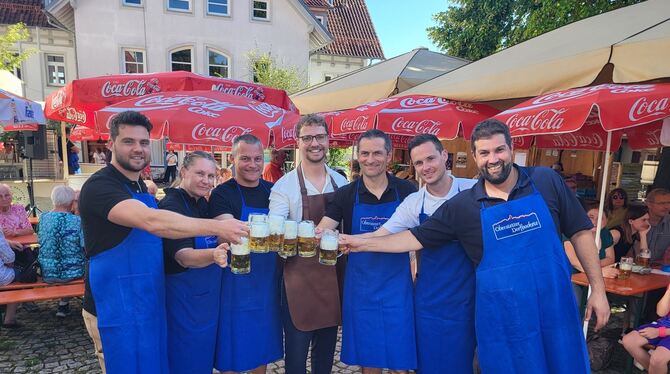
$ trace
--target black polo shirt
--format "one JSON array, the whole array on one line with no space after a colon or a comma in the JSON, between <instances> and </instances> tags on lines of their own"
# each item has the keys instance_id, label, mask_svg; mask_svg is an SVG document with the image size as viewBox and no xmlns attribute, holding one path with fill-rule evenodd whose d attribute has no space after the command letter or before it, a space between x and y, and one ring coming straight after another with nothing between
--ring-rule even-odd
<instances>
[{"instance_id":1,"label":"black polo shirt","mask_svg":"<svg viewBox=\"0 0 670 374\"><path fill-rule=\"evenodd\" d=\"M224 214L230 214L237 219L241 219L242 205L242 200L240 194L240 190L247 206L257 208L268 208L270 191L273 185L272 183L261 179L257 187L247 187L239 185L234 178L233 178L216 187L212 192L209 202L209 217L214 218Z\"/></svg>"},{"instance_id":2,"label":"black polo shirt","mask_svg":"<svg viewBox=\"0 0 670 374\"><path fill-rule=\"evenodd\" d=\"M122 201L132 198L131 190L137 193L147 191L146 186L142 180L132 181L127 178L111 164L92 175L84 184L80 193L79 204L82 227L84 236L86 256L89 258L117 246L129 235L132 229L128 227L115 224L108 219L109 213L113 207ZM85 291L83 308L95 316L95 307L90 289L88 278L88 262L87 260L85 275Z\"/></svg>"},{"instance_id":3,"label":"black polo shirt","mask_svg":"<svg viewBox=\"0 0 670 374\"><path fill-rule=\"evenodd\" d=\"M477 266L481 260L483 251L483 242L480 215L481 204L487 207L506 202L505 200L487 196L484 185L484 180L480 179L471 189L463 191L446 202L424 223L410 230L424 248L435 248L451 240L459 240L463 245L468 255ZM574 193L568 189L560 175L548 167L532 167L526 168L513 165L519 172L519 177L516 184L509 195L509 200L514 200L530 195L533 191L533 184L541 194L552 216L557 234L563 234L569 237L581 230L590 230L593 226Z\"/></svg>"},{"instance_id":4,"label":"black polo shirt","mask_svg":"<svg viewBox=\"0 0 670 374\"><path fill-rule=\"evenodd\" d=\"M359 196L359 203L375 205L392 202L396 199L396 191L401 203L409 194L417 191L416 187L411 182L400 179L392 175L387 173L388 183L387 187L379 199L372 193L368 191L362 177L348 184L337 189L333 200L328 206L324 215L338 222L342 222L341 232L351 235L353 209L356 199L356 192Z\"/></svg>"},{"instance_id":5,"label":"black polo shirt","mask_svg":"<svg viewBox=\"0 0 670 374\"><path fill-rule=\"evenodd\" d=\"M158 204L158 208L167 210L181 214L185 216L196 218L208 218L208 204L205 198L196 199L192 197L182 189L178 188L170 188L164 190L165 196ZM175 260L175 256L178 251L185 248L194 248L195 244L195 238L169 239L163 238L164 265L166 274L173 274L182 272L188 270Z\"/></svg>"}]
</instances>

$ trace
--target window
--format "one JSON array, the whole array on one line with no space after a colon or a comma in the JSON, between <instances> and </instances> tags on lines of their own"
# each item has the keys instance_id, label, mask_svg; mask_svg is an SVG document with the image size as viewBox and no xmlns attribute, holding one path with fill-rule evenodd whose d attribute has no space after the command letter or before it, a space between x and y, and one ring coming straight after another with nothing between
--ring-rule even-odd
<instances>
[{"instance_id":1,"label":"window","mask_svg":"<svg viewBox=\"0 0 670 374\"><path fill-rule=\"evenodd\" d=\"M229 9L229 0L207 0L207 14L220 15L230 16Z\"/></svg>"},{"instance_id":2,"label":"window","mask_svg":"<svg viewBox=\"0 0 670 374\"><path fill-rule=\"evenodd\" d=\"M192 71L192 50L189 48L172 52L170 55L171 71Z\"/></svg>"},{"instance_id":3,"label":"window","mask_svg":"<svg viewBox=\"0 0 670 374\"><path fill-rule=\"evenodd\" d=\"M324 81L326 82L332 80L335 76L332 74L325 74L324 77Z\"/></svg>"},{"instance_id":4,"label":"window","mask_svg":"<svg viewBox=\"0 0 670 374\"><path fill-rule=\"evenodd\" d=\"M229 78L229 62L228 57L214 50L208 49L208 72L209 76L220 77L225 78Z\"/></svg>"},{"instance_id":5,"label":"window","mask_svg":"<svg viewBox=\"0 0 670 374\"><path fill-rule=\"evenodd\" d=\"M66 85L65 69L64 56L52 55L46 54L47 64L47 79L49 85Z\"/></svg>"},{"instance_id":6,"label":"window","mask_svg":"<svg viewBox=\"0 0 670 374\"><path fill-rule=\"evenodd\" d=\"M168 10L187 12L191 12L191 0L167 0L168 2Z\"/></svg>"},{"instance_id":7,"label":"window","mask_svg":"<svg viewBox=\"0 0 670 374\"><path fill-rule=\"evenodd\" d=\"M264 20L269 20L269 16L268 1L253 1L252 8L252 17L253 19Z\"/></svg>"},{"instance_id":8,"label":"window","mask_svg":"<svg viewBox=\"0 0 670 374\"><path fill-rule=\"evenodd\" d=\"M136 6L134 7L142 6L142 0L122 0L123 5L128 6Z\"/></svg>"},{"instance_id":9,"label":"window","mask_svg":"<svg viewBox=\"0 0 670 374\"><path fill-rule=\"evenodd\" d=\"M131 50L123 49L124 67L124 73L144 73L145 69L144 52L137 50Z\"/></svg>"}]
</instances>

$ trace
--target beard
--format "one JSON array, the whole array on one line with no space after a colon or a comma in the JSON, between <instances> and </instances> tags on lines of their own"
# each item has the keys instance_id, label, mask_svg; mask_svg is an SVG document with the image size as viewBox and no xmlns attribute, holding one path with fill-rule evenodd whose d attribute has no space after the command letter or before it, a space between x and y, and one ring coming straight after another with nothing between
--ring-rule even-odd
<instances>
[{"instance_id":1,"label":"beard","mask_svg":"<svg viewBox=\"0 0 670 374\"><path fill-rule=\"evenodd\" d=\"M114 157L119 165L124 169L128 171L135 172L139 172L143 170L146 166L150 164L150 159L145 157L144 162L139 166L131 164L130 156L126 157L127 156L121 156L119 153L115 152Z\"/></svg>"},{"instance_id":2,"label":"beard","mask_svg":"<svg viewBox=\"0 0 670 374\"><path fill-rule=\"evenodd\" d=\"M506 181L510 174L512 169L512 163L506 163L502 160L498 162L502 164L501 172L497 175L493 175L489 173L487 165L480 169L480 173L483 178L490 183L496 185L500 184Z\"/></svg>"},{"instance_id":3,"label":"beard","mask_svg":"<svg viewBox=\"0 0 670 374\"><path fill-rule=\"evenodd\" d=\"M322 161L326 158L326 152L324 148L320 146L317 148L309 148L305 154L305 158L309 161L313 163L318 163ZM308 151L312 150L313 149L318 149L322 150L322 155L321 157L313 155Z\"/></svg>"}]
</instances>

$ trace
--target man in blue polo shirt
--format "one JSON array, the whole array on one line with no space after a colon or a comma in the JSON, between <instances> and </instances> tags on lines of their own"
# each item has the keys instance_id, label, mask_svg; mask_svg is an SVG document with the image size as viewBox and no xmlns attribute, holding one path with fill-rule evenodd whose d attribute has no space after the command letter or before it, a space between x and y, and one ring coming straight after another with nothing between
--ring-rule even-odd
<instances>
[{"instance_id":1,"label":"man in blue polo shirt","mask_svg":"<svg viewBox=\"0 0 670 374\"><path fill-rule=\"evenodd\" d=\"M509 129L499 120L485 120L476 127L471 137L473 154L481 176L474 188L462 192L442 205L426 222L410 230L388 236L369 238L342 236L340 241L354 251L395 252L439 247L448 241L459 240L476 266L476 323L479 360L483 372L516 373L525 371L555 373L589 373L589 365L585 342L570 281L569 265L560 240L560 233L569 236L594 290L587 304L587 320L595 311L597 319L596 329L602 328L610 316L595 245L590 232L592 225L575 197L567 188L558 174L546 167L524 168L513 164Z\"/></svg>"}]
</instances>

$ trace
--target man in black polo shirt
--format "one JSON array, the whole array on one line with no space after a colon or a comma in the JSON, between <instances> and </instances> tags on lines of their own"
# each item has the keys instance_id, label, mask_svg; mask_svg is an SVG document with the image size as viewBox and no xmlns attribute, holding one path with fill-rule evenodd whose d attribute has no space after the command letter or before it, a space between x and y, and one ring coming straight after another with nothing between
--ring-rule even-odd
<instances>
[{"instance_id":1,"label":"man in black polo shirt","mask_svg":"<svg viewBox=\"0 0 670 374\"><path fill-rule=\"evenodd\" d=\"M446 202L423 224L410 230L392 235L372 238L342 237L340 241L354 251L397 252L433 248L452 240L459 240L477 267L476 320L479 361L483 372L514 373L521 367L532 367L535 372L571 373L589 373L585 342L570 282L569 266L560 240L559 232L569 236L594 290L587 304L587 320L594 311L597 317L596 330L602 329L609 317L609 310L594 241L590 233L591 224L576 198L566 186L559 175L546 167L522 168L512 163L511 139L508 128L498 120L486 120L476 127L471 138L473 155L482 177L473 188L462 192Z\"/></svg>"},{"instance_id":2,"label":"man in black polo shirt","mask_svg":"<svg viewBox=\"0 0 670 374\"><path fill-rule=\"evenodd\" d=\"M417 365L414 324L413 297L409 258L407 254L352 253L348 259L344 287L342 349L341 360L350 365L361 365L364 373L380 373L383 368L400 371L414 369ZM379 130L371 130L361 134L357 145L362 177L336 191L334 200L329 204L319 227L333 229L343 220L343 232L350 234L360 234L375 231L389 219L404 198L417 190L413 184L385 172L392 156L390 138Z\"/></svg>"},{"instance_id":3,"label":"man in black polo shirt","mask_svg":"<svg viewBox=\"0 0 670 374\"><path fill-rule=\"evenodd\" d=\"M249 232L246 224L232 219L225 223L208 219L195 219L172 212L156 209L155 199L148 193L139 173L150 163L151 151L149 137L152 124L140 113L130 111L117 114L110 122L112 157L111 164L96 173L83 185L80 196L80 208L87 255L86 288L83 315L86 326L93 340L102 369L110 373L153 372L167 372L165 308L162 243L159 236L173 239L199 236L216 235L225 240L234 242Z\"/></svg>"}]
</instances>

